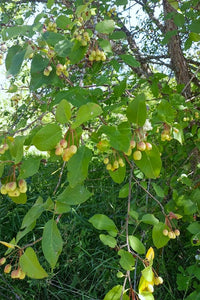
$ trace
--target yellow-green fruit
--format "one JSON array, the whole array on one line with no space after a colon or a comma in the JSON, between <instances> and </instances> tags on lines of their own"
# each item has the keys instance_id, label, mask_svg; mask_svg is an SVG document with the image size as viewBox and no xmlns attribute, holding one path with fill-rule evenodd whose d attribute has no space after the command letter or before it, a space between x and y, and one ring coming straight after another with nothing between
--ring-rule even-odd
<instances>
[{"instance_id":1,"label":"yellow-green fruit","mask_svg":"<svg viewBox=\"0 0 200 300\"><path fill-rule=\"evenodd\" d=\"M145 142L141 141L142 142L137 143L137 149L141 151L145 151L146 147L146 146Z\"/></svg>"},{"instance_id":2,"label":"yellow-green fruit","mask_svg":"<svg viewBox=\"0 0 200 300\"><path fill-rule=\"evenodd\" d=\"M111 170L112 169L112 165L111 164L107 164L106 168L107 170Z\"/></svg>"},{"instance_id":3,"label":"yellow-green fruit","mask_svg":"<svg viewBox=\"0 0 200 300\"><path fill-rule=\"evenodd\" d=\"M163 230L163 235L166 236L168 236L169 231L166 229Z\"/></svg>"},{"instance_id":4,"label":"yellow-green fruit","mask_svg":"<svg viewBox=\"0 0 200 300\"><path fill-rule=\"evenodd\" d=\"M109 159L108 158L104 158L104 162L103 160L104 164L108 165L107 164L109 163Z\"/></svg>"},{"instance_id":5,"label":"yellow-green fruit","mask_svg":"<svg viewBox=\"0 0 200 300\"><path fill-rule=\"evenodd\" d=\"M3 256L0 260L0 265L1 265L5 264L6 260L5 256L4 258Z\"/></svg>"},{"instance_id":6,"label":"yellow-green fruit","mask_svg":"<svg viewBox=\"0 0 200 300\"><path fill-rule=\"evenodd\" d=\"M6 274L10 273L12 267L11 264L7 264L4 268L4 273L8 273Z\"/></svg>"},{"instance_id":7,"label":"yellow-green fruit","mask_svg":"<svg viewBox=\"0 0 200 300\"><path fill-rule=\"evenodd\" d=\"M169 232L168 233L168 237L171 239L173 239L174 235L175 234L171 231Z\"/></svg>"},{"instance_id":8,"label":"yellow-green fruit","mask_svg":"<svg viewBox=\"0 0 200 300\"><path fill-rule=\"evenodd\" d=\"M150 293L153 293L154 291L154 289L152 284L148 284L147 288Z\"/></svg>"},{"instance_id":9,"label":"yellow-green fruit","mask_svg":"<svg viewBox=\"0 0 200 300\"><path fill-rule=\"evenodd\" d=\"M69 148L71 153L74 154L77 152L77 146L75 145L71 145L70 148Z\"/></svg>"},{"instance_id":10,"label":"yellow-green fruit","mask_svg":"<svg viewBox=\"0 0 200 300\"><path fill-rule=\"evenodd\" d=\"M179 236L180 235L180 231L177 229L176 228L174 232L176 236Z\"/></svg>"},{"instance_id":11,"label":"yellow-green fruit","mask_svg":"<svg viewBox=\"0 0 200 300\"><path fill-rule=\"evenodd\" d=\"M6 190L9 192L13 192L17 187L17 186L16 182L10 182L6 184Z\"/></svg>"},{"instance_id":12,"label":"yellow-green fruit","mask_svg":"<svg viewBox=\"0 0 200 300\"><path fill-rule=\"evenodd\" d=\"M6 142L3 146L3 148L5 151L9 149L9 146Z\"/></svg>"},{"instance_id":13,"label":"yellow-green fruit","mask_svg":"<svg viewBox=\"0 0 200 300\"><path fill-rule=\"evenodd\" d=\"M141 151L137 150L135 151L134 151L133 155L133 159L136 160L141 160L142 156L142 155Z\"/></svg>"},{"instance_id":14,"label":"yellow-green fruit","mask_svg":"<svg viewBox=\"0 0 200 300\"><path fill-rule=\"evenodd\" d=\"M22 193L26 193L27 191L27 184L25 180L24 179L20 179L18 183L19 189L21 194Z\"/></svg>"},{"instance_id":15,"label":"yellow-green fruit","mask_svg":"<svg viewBox=\"0 0 200 300\"><path fill-rule=\"evenodd\" d=\"M130 148L132 149L136 147L136 143L135 140L131 140L130 143Z\"/></svg>"},{"instance_id":16,"label":"yellow-green fruit","mask_svg":"<svg viewBox=\"0 0 200 300\"><path fill-rule=\"evenodd\" d=\"M113 167L114 169L118 169L119 167L119 163L116 159L113 164Z\"/></svg>"},{"instance_id":17,"label":"yellow-green fruit","mask_svg":"<svg viewBox=\"0 0 200 300\"><path fill-rule=\"evenodd\" d=\"M5 153L5 149L3 148L4 147L0 148L0 154L4 154Z\"/></svg>"},{"instance_id":18,"label":"yellow-green fruit","mask_svg":"<svg viewBox=\"0 0 200 300\"><path fill-rule=\"evenodd\" d=\"M69 148L66 148L63 152L62 159L63 157L63 161L67 161L65 162L69 161L70 157L71 159L71 150L70 152Z\"/></svg>"},{"instance_id":19,"label":"yellow-green fruit","mask_svg":"<svg viewBox=\"0 0 200 300\"><path fill-rule=\"evenodd\" d=\"M21 270L20 274L19 279L23 280L25 278L26 274L25 272Z\"/></svg>"},{"instance_id":20,"label":"yellow-green fruit","mask_svg":"<svg viewBox=\"0 0 200 300\"><path fill-rule=\"evenodd\" d=\"M163 278L161 277L155 277L154 280L155 285L159 285L163 283Z\"/></svg>"},{"instance_id":21,"label":"yellow-green fruit","mask_svg":"<svg viewBox=\"0 0 200 300\"><path fill-rule=\"evenodd\" d=\"M150 150L148 151L152 150L152 144L148 142L146 144L146 150Z\"/></svg>"},{"instance_id":22,"label":"yellow-green fruit","mask_svg":"<svg viewBox=\"0 0 200 300\"><path fill-rule=\"evenodd\" d=\"M1 188L0 192L1 190L1 194L6 195L7 194L7 190L5 185L2 185Z\"/></svg>"},{"instance_id":23,"label":"yellow-green fruit","mask_svg":"<svg viewBox=\"0 0 200 300\"><path fill-rule=\"evenodd\" d=\"M60 146L58 146L55 151L55 154L58 155L58 156L63 154L63 148Z\"/></svg>"},{"instance_id":24,"label":"yellow-green fruit","mask_svg":"<svg viewBox=\"0 0 200 300\"><path fill-rule=\"evenodd\" d=\"M60 141L60 145L62 148L66 148L67 146L67 141L65 139L61 139Z\"/></svg>"},{"instance_id":25,"label":"yellow-green fruit","mask_svg":"<svg viewBox=\"0 0 200 300\"><path fill-rule=\"evenodd\" d=\"M17 188L13 191L8 192L8 196L11 197L19 197L20 195L20 190Z\"/></svg>"},{"instance_id":26,"label":"yellow-green fruit","mask_svg":"<svg viewBox=\"0 0 200 300\"><path fill-rule=\"evenodd\" d=\"M125 164L122 158L119 158L118 162L119 162L120 167L124 167L125 165Z\"/></svg>"}]
</instances>

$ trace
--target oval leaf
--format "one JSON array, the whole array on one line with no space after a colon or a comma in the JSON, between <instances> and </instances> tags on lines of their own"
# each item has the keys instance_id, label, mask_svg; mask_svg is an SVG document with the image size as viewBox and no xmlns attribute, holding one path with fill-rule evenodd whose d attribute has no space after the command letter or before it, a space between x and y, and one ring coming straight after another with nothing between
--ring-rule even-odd
<instances>
[{"instance_id":1,"label":"oval leaf","mask_svg":"<svg viewBox=\"0 0 200 300\"><path fill-rule=\"evenodd\" d=\"M134 259L132 254L130 252L123 250L119 250L118 253L121 257L119 262L122 268L126 270L133 270L134 268L135 263L135 259Z\"/></svg>"},{"instance_id":2,"label":"oval leaf","mask_svg":"<svg viewBox=\"0 0 200 300\"><path fill-rule=\"evenodd\" d=\"M112 248L116 248L115 247L117 244L116 239L113 237L109 235L101 234L99 236L101 241L102 241L103 244L108 246Z\"/></svg>"},{"instance_id":3,"label":"oval leaf","mask_svg":"<svg viewBox=\"0 0 200 300\"><path fill-rule=\"evenodd\" d=\"M56 111L56 119L59 123L63 124L67 123L70 120L71 116L71 106L67 100L63 99L58 105Z\"/></svg>"},{"instance_id":4,"label":"oval leaf","mask_svg":"<svg viewBox=\"0 0 200 300\"><path fill-rule=\"evenodd\" d=\"M46 259L49 263L52 269L54 268L57 262L59 256L62 251L63 243L61 235L57 227L57 223L56 223L53 218L46 223L43 231L42 242L42 248L44 255Z\"/></svg>"},{"instance_id":5,"label":"oval leaf","mask_svg":"<svg viewBox=\"0 0 200 300\"><path fill-rule=\"evenodd\" d=\"M99 32L101 33L108 34L112 33L114 31L115 25L114 21L112 20L105 20L101 22L100 22L97 24L95 29Z\"/></svg>"},{"instance_id":6,"label":"oval leaf","mask_svg":"<svg viewBox=\"0 0 200 300\"><path fill-rule=\"evenodd\" d=\"M88 103L84 105L83 105L79 108L75 122L72 124L72 128L74 129L81 125L81 124L90 120L96 117L102 113L102 110L100 106L94 103Z\"/></svg>"},{"instance_id":7,"label":"oval leaf","mask_svg":"<svg viewBox=\"0 0 200 300\"><path fill-rule=\"evenodd\" d=\"M162 164L161 158L160 157L160 153L155 145L152 144L152 150L147 150L142 152L142 158L141 160L135 161L135 163L145 175L148 178L156 178L159 176Z\"/></svg>"},{"instance_id":8,"label":"oval leaf","mask_svg":"<svg viewBox=\"0 0 200 300\"><path fill-rule=\"evenodd\" d=\"M28 276L35 279L41 279L47 277L48 275L39 262L35 252L32 247L28 247L25 251L25 252L20 258L19 262L22 269L27 275Z\"/></svg>"},{"instance_id":9,"label":"oval leaf","mask_svg":"<svg viewBox=\"0 0 200 300\"><path fill-rule=\"evenodd\" d=\"M147 214L143 215L143 216L141 221L146 224L155 225L159 223L159 220L152 214Z\"/></svg>"},{"instance_id":10,"label":"oval leaf","mask_svg":"<svg viewBox=\"0 0 200 300\"><path fill-rule=\"evenodd\" d=\"M108 231L108 233L114 237L116 236L118 231L116 226L114 222L110 218L105 215L101 214L95 214L94 216L89 219L89 221L96 229L100 230L104 230Z\"/></svg>"},{"instance_id":11,"label":"oval leaf","mask_svg":"<svg viewBox=\"0 0 200 300\"><path fill-rule=\"evenodd\" d=\"M145 102L145 96L144 94L140 94L135 97L133 101L129 103L126 114L129 121L138 125L139 126L143 126L145 123L147 116L147 110Z\"/></svg>"},{"instance_id":12,"label":"oval leaf","mask_svg":"<svg viewBox=\"0 0 200 300\"><path fill-rule=\"evenodd\" d=\"M144 254L146 251L145 246L143 244L137 237L133 236L129 236L129 242L132 249L136 252L140 254Z\"/></svg>"},{"instance_id":13,"label":"oval leaf","mask_svg":"<svg viewBox=\"0 0 200 300\"><path fill-rule=\"evenodd\" d=\"M164 223L160 222L154 226L153 229L152 234L153 242L156 248L161 248L167 244L169 240L170 240L168 236L164 236L163 234L163 230L167 228L167 227Z\"/></svg>"},{"instance_id":14,"label":"oval leaf","mask_svg":"<svg viewBox=\"0 0 200 300\"><path fill-rule=\"evenodd\" d=\"M38 150L43 151L47 151L53 149L61 139L62 137L62 132L60 126L56 124L48 124L39 130L33 138L32 142L33 144Z\"/></svg>"}]
</instances>

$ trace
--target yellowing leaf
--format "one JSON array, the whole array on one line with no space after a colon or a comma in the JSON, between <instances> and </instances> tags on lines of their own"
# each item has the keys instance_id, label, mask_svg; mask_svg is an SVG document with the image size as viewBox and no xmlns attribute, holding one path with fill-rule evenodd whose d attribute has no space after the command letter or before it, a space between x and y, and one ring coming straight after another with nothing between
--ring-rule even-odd
<instances>
[{"instance_id":1,"label":"yellowing leaf","mask_svg":"<svg viewBox=\"0 0 200 300\"><path fill-rule=\"evenodd\" d=\"M14 246L13 244L2 241L0 241L0 243L9 248L15 249L13 248L15 248L15 244Z\"/></svg>"},{"instance_id":2,"label":"yellowing leaf","mask_svg":"<svg viewBox=\"0 0 200 300\"><path fill-rule=\"evenodd\" d=\"M154 258L154 251L152 247L150 247L147 252L146 257L148 260L149 261L153 260Z\"/></svg>"}]
</instances>

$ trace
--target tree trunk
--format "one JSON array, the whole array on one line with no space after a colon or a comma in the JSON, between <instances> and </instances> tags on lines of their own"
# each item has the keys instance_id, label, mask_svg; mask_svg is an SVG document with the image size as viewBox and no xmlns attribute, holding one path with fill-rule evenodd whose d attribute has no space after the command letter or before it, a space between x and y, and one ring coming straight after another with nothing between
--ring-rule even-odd
<instances>
[{"instance_id":1,"label":"tree trunk","mask_svg":"<svg viewBox=\"0 0 200 300\"><path fill-rule=\"evenodd\" d=\"M191 97L191 93L190 84L191 76L188 67L188 65L182 51L180 38L178 32L176 34L171 37L168 43L168 50L171 61L172 68L175 74L176 80L178 84L184 84L185 88L184 89L184 95L187 99ZM174 22L172 18L168 18L166 19L165 20L165 33L176 30L178 29ZM176 10L171 6L167 0L163 0L163 6L165 19L169 13L176 12Z\"/></svg>"}]
</instances>

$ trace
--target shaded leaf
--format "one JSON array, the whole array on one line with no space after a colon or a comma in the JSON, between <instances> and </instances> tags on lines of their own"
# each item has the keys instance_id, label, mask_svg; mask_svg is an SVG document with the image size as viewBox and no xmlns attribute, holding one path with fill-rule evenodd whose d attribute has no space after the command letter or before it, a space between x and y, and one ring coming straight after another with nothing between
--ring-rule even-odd
<instances>
[{"instance_id":1,"label":"shaded leaf","mask_svg":"<svg viewBox=\"0 0 200 300\"><path fill-rule=\"evenodd\" d=\"M110 218L105 215L101 214L95 214L94 216L89 219L89 221L96 229L100 230L104 230L108 231L108 233L114 237L117 235L118 231L116 226L114 222Z\"/></svg>"},{"instance_id":2,"label":"shaded leaf","mask_svg":"<svg viewBox=\"0 0 200 300\"><path fill-rule=\"evenodd\" d=\"M38 131L32 140L33 145L38 149L42 151L47 151L53 149L61 139L62 137L62 132L60 126L56 124L50 124L46 125Z\"/></svg>"}]
</instances>

